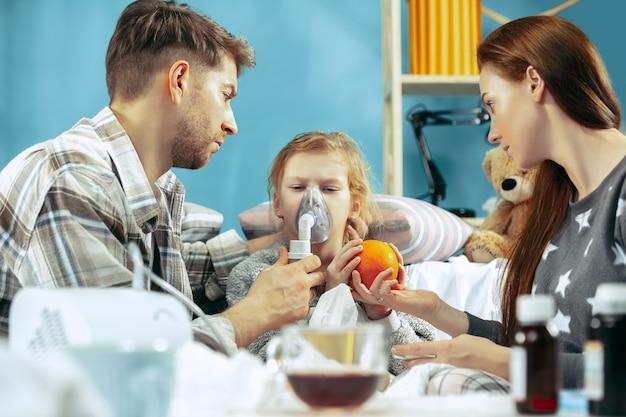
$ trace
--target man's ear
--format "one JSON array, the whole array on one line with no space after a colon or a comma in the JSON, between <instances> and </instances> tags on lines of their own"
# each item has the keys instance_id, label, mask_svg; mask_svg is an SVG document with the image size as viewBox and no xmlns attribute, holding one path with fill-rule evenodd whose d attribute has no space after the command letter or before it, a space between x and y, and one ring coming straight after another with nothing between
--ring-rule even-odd
<instances>
[{"instance_id":1,"label":"man's ear","mask_svg":"<svg viewBox=\"0 0 626 417\"><path fill-rule=\"evenodd\" d=\"M171 65L168 75L168 85L170 97L173 103L178 104L183 96L187 92L189 80L189 63L181 60L182 61L177 61Z\"/></svg>"},{"instance_id":2,"label":"man's ear","mask_svg":"<svg viewBox=\"0 0 626 417\"><path fill-rule=\"evenodd\" d=\"M536 97L536 101L542 101L545 90L545 83L543 79L537 70L531 65L529 65L526 70L526 81L528 84L531 94Z\"/></svg>"}]
</instances>

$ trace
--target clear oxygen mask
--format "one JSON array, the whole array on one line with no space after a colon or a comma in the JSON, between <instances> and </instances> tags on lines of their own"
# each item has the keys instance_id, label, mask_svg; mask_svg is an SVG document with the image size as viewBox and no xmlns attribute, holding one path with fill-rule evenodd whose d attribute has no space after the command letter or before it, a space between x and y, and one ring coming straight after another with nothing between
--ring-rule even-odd
<instances>
[{"instance_id":1,"label":"clear oxygen mask","mask_svg":"<svg viewBox=\"0 0 626 417\"><path fill-rule=\"evenodd\" d=\"M298 210L296 218L296 225L298 232L298 239L290 241L289 256L291 260L296 260L301 258L310 254L310 244L321 243L327 240L332 226L332 220L331 216L320 189L317 187L308 186L306 189Z\"/></svg>"},{"instance_id":2,"label":"clear oxygen mask","mask_svg":"<svg viewBox=\"0 0 626 417\"><path fill-rule=\"evenodd\" d=\"M322 194L319 188L309 186L306 189L298 210L296 218L299 236L299 239L308 239L312 244L321 243L327 240L332 226L332 219Z\"/></svg>"}]
</instances>

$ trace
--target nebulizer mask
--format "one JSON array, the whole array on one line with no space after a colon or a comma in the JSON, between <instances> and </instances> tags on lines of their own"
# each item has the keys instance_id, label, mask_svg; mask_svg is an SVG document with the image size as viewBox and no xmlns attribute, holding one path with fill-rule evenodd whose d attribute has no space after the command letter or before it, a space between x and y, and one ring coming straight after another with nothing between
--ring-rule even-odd
<instances>
[{"instance_id":1,"label":"nebulizer mask","mask_svg":"<svg viewBox=\"0 0 626 417\"><path fill-rule=\"evenodd\" d=\"M307 186L299 207L296 218L296 226L298 230L298 240L290 240L289 253L289 261L295 261L311 254L310 243L321 243L327 240L332 226L332 219L329 211L319 187Z\"/></svg>"}]
</instances>

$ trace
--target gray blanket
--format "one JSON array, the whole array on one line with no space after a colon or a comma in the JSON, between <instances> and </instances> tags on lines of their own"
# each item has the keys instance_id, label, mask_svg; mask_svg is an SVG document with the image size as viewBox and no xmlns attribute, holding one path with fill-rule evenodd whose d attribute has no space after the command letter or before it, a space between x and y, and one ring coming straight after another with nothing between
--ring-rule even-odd
<instances>
[{"instance_id":1,"label":"gray blanket","mask_svg":"<svg viewBox=\"0 0 626 417\"><path fill-rule=\"evenodd\" d=\"M245 297L254 281L260 272L272 265L278 260L279 246L288 246L287 242L279 242L270 249L258 251L234 267L227 280L226 297L230 307ZM429 340L435 340L437 334L435 328L426 321L405 313L397 312L400 325L390 336L388 342L389 349L395 344L404 344ZM266 356L266 343L280 330L273 330L262 335L252 342L248 348L249 351L265 360ZM389 372L394 375L398 375L407 369L401 360L393 359L390 354L389 363ZM311 308L316 307L319 297L311 301Z\"/></svg>"}]
</instances>

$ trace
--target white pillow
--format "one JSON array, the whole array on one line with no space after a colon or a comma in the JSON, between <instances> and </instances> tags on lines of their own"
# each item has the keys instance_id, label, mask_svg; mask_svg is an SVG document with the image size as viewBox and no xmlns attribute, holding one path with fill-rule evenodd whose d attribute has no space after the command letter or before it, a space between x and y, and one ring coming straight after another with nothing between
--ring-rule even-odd
<instances>
[{"instance_id":1,"label":"white pillow","mask_svg":"<svg viewBox=\"0 0 626 417\"><path fill-rule=\"evenodd\" d=\"M425 201L404 197L381 194L376 194L375 198L380 208L383 220L382 224L372 224L367 238L376 239L392 243L397 246L402 254L405 264L410 264L421 261L435 261L444 260L460 251L472 232L475 229L461 218L446 210ZM263 202L239 214L239 219L242 230L247 239L255 238L276 232L282 227L282 221L274 215L272 205L268 202Z\"/></svg>"}]
</instances>

